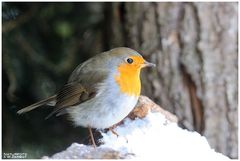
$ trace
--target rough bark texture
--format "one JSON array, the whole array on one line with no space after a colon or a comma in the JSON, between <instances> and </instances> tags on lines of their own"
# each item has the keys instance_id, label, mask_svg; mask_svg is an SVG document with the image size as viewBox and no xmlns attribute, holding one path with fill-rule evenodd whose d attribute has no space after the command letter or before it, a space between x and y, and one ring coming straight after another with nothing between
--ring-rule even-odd
<instances>
[{"instance_id":1,"label":"rough bark texture","mask_svg":"<svg viewBox=\"0 0 240 161\"><path fill-rule=\"evenodd\" d=\"M140 96L138 100L138 102L134 109L132 111L128 116L130 119L141 118L141 119L145 117L150 112L148 111L154 112L152 113L158 112L165 116L165 118L169 121L167 122L172 122L176 123L178 122L178 118L173 114L165 110L161 107L152 101L152 100L145 96Z\"/></svg>"},{"instance_id":2,"label":"rough bark texture","mask_svg":"<svg viewBox=\"0 0 240 161\"><path fill-rule=\"evenodd\" d=\"M106 49L118 46L127 46L135 49L141 52L146 59L157 64L157 69L146 69L143 78L142 76L143 88L142 92L164 108L176 114L181 125L191 130L195 130L206 136L211 146L220 152L232 158L237 158L238 152L238 145L237 131L238 127L237 96L237 52L238 48L237 43L238 25L237 21L238 3L107 3L112 7L106 7L105 15L107 21L105 26L106 30L104 37Z\"/></svg>"}]
</instances>

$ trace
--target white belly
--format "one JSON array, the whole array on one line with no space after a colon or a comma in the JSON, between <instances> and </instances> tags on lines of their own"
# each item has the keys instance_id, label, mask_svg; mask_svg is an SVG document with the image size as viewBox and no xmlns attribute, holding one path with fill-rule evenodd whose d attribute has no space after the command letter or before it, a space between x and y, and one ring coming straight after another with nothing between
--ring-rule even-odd
<instances>
[{"instance_id":1,"label":"white belly","mask_svg":"<svg viewBox=\"0 0 240 161\"><path fill-rule=\"evenodd\" d=\"M117 97L119 98L114 98L108 103L104 102L106 101L101 102L97 102L93 105L89 105L92 103L88 102L87 102L81 105L73 107L70 107L68 112L69 112L71 118L77 126L90 127L99 129L103 129L108 128L119 122L125 118L133 109L137 103L137 99L133 97L131 98L123 98Z\"/></svg>"},{"instance_id":2,"label":"white belly","mask_svg":"<svg viewBox=\"0 0 240 161\"><path fill-rule=\"evenodd\" d=\"M93 128L102 129L108 128L119 122L125 118L133 109L137 103L138 97L125 95L120 93L119 89L116 85L115 87L110 89L108 88L104 88L104 84L100 89L101 93L99 93L92 99L81 104L77 106L67 108L70 118L74 123L77 126L89 127Z\"/></svg>"}]
</instances>

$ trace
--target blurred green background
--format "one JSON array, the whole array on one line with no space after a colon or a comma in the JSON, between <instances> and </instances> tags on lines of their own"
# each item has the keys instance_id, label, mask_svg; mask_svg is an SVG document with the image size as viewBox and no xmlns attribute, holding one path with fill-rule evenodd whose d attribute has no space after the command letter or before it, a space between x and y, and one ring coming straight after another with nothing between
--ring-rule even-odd
<instances>
[{"instance_id":1,"label":"blurred green background","mask_svg":"<svg viewBox=\"0 0 240 161\"><path fill-rule=\"evenodd\" d=\"M69 75L78 64L95 54L99 43L98 35L101 34L103 17L102 10L104 3L2 3L2 27L3 49L2 91L3 97L2 108L3 123L2 130L3 152L8 153L23 152L28 153L28 158L39 158L45 155L50 155L65 149L73 142L82 142L87 140L87 130L82 128L75 128L63 117L51 118L47 120L43 119L51 112L51 108L46 107L20 116L16 114L16 111L23 107L47 97L53 94L61 88L67 80Z\"/></svg>"}]
</instances>

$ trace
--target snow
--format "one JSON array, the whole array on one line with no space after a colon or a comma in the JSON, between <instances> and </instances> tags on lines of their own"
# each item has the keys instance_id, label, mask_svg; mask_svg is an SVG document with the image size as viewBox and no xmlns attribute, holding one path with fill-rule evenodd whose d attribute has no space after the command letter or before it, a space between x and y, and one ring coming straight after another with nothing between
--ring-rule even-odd
<instances>
[{"instance_id":1,"label":"snow","mask_svg":"<svg viewBox=\"0 0 240 161\"><path fill-rule=\"evenodd\" d=\"M129 155L120 151L121 152L112 150L114 149L109 148L99 147L95 149L91 146L84 145L82 144L74 143L64 151L55 154L50 158L46 156L45 156L41 159L100 159L98 158L105 159L113 159L111 158L117 159L126 158L131 158L131 155Z\"/></svg>"},{"instance_id":2,"label":"snow","mask_svg":"<svg viewBox=\"0 0 240 161\"><path fill-rule=\"evenodd\" d=\"M124 121L122 125L117 126L114 130L119 136L117 137L116 135L109 131L106 133L102 132L103 138L100 140L103 144L95 149L90 146L74 143L65 151L58 153L50 158L57 159L86 158L90 157L82 157L87 154L91 155L91 153L98 156L92 157L97 159L99 155L97 154L102 152L111 149L114 154L118 154L122 156L128 156L125 158L139 159L150 160L148 159L161 160L206 160L213 161L230 160L229 158L220 153L215 152L215 150L211 149L205 137L196 132L191 132L187 130L182 129L175 123L168 121L165 116L160 113L149 112L145 118L141 119L137 118L134 120L127 118ZM49 157L45 157L46 160Z\"/></svg>"},{"instance_id":3,"label":"snow","mask_svg":"<svg viewBox=\"0 0 240 161\"><path fill-rule=\"evenodd\" d=\"M134 153L136 158L143 159L149 159L150 158L162 160L162 159L173 160L231 160L223 155L214 151L214 149L211 149L205 137L196 132L192 132L183 129L179 127L176 123L172 123L166 120L165 116L160 113L154 113L150 112L146 117L142 119L138 119L138 118L133 121L127 118L123 124L113 130L119 134L119 137L118 137L110 132L106 133L102 133L103 137L102 141L105 143L100 147L109 147L115 150L120 151L126 151L130 153Z\"/></svg>"}]
</instances>

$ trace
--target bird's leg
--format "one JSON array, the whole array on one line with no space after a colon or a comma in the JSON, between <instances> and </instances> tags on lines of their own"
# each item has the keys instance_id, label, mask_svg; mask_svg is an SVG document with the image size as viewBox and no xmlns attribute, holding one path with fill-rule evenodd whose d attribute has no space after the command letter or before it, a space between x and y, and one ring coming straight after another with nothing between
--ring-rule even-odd
<instances>
[{"instance_id":1,"label":"bird's leg","mask_svg":"<svg viewBox=\"0 0 240 161\"><path fill-rule=\"evenodd\" d=\"M119 137L119 134L112 129L115 127L110 127L109 129L112 133L118 137Z\"/></svg>"},{"instance_id":2,"label":"bird's leg","mask_svg":"<svg viewBox=\"0 0 240 161\"><path fill-rule=\"evenodd\" d=\"M108 129L112 132L112 133L118 137L119 137L119 134L112 129L117 126L113 126ZM127 143L128 143L128 139L125 137L124 137Z\"/></svg>"},{"instance_id":3,"label":"bird's leg","mask_svg":"<svg viewBox=\"0 0 240 161\"><path fill-rule=\"evenodd\" d=\"M94 147L95 148L96 148L96 144L94 138L92 131L93 130L89 127L88 127L91 139L92 143Z\"/></svg>"}]
</instances>

